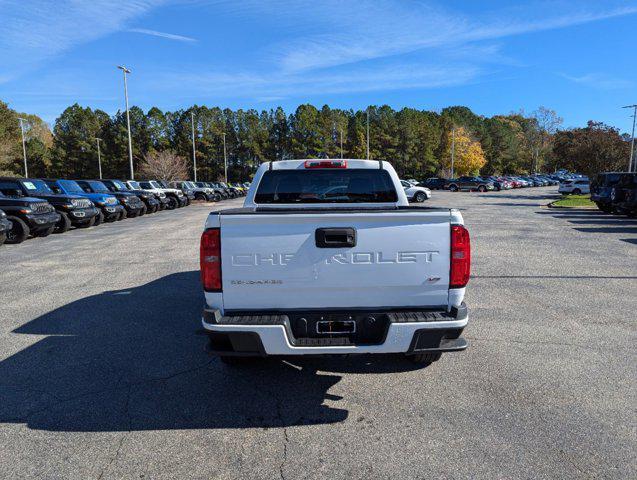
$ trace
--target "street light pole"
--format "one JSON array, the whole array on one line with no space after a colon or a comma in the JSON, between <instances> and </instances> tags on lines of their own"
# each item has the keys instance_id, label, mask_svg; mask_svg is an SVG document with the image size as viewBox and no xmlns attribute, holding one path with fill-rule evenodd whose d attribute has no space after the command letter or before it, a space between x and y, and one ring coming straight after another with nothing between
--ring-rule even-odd
<instances>
[{"instance_id":1,"label":"street light pole","mask_svg":"<svg viewBox=\"0 0 637 480\"><path fill-rule=\"evenodd\" d=\"M98 165L99 175L100 181L103 177L102 176L101 159L100 146L100 141L102 141L102 139L97 137L95 138L97 145L98 161Z\"/></svg>"},{"instance_id":2,"label":"street light pole","mask_svg":"<svg viewBox=\"0 0 637 480\"><path fill-rule=\"evenodd\" d=\"M192 139L193 159L193 163L194 181L197 182L197 171L196 158L195 137L194 115L193 111L191 113L192 135Z\"/></svg>"},{"instance_id":3,"label":"street light pole","mask_svg":"<svg viewBox=\"0 0 637 480\"><path fill-rule=\"evenodd\" d=\"M132 149L132 144L130 123L129 108L128 96L127 89L127 74L132 72L124 66L118 66L117 68L123 70L124 81L125 97L126 111L127 123L128 135L129 153L130 175L130 179L134 180L133 158Z\"/></svg>"},{"instance_id":4,"label":"street light pole","mask_svg":"<svg viewBox=\"0 0 637 480\"><path fill-rule=\"evenodd\" d=\"M19 117L18 119L20 124L22 136L23 155L24 157L24 166L25 178L29 177L28 176L27 160L26 147L25 135L24 126L25 119Z\"/></svg>"},{"instance_id":5,"label":"street light pole","mask_svg":"<svg viewBox=\"0 0 637 480\"><path fill-rule=\"evenodd\" d=\"M455 127L456 126L452 127L452 135L451 156L451 177L453 180L454 176L454 172L455 152Z\"/></svg>"},{"instance_id":6,"label":"street light pole","mask_svg":"<svg viewBox=\"0 0 637 480\"><path fill-rule=\"evenodd\" d=\"M370 158L370 147L369 128L369 106L367 109L367 128L366 133L367 139L366 143L367 155L367 160L371 159Z\"/></svg>"},{"instance_id":7,"label":"street light pole","mask_svg":"<svg viewBox=\"0 0 637 480\"><path fill-rule=\"evenodd\" d=\"M221 135L223 135L223 141L224 161L224 171L225 183L229 182L228 181L227 166L227 161L226 142L226 134L225 132Z\"/></svg>"},{"instance_id":8,"label":"street light pole","mask_svg":"<svg viewBox=\"0 0 637 480\"><path fill-rule=\"evenodd\" d=\"M633 122L631 140L631 146L629 160L628 172L632 172L634 168L636 170L637 165L633 165L634 154L635 136L635 128L637 117L637 104L633 105L629 105L621 108L632 108L634 111L632 116L633 118Z\"/></svg>"}]
</instances>

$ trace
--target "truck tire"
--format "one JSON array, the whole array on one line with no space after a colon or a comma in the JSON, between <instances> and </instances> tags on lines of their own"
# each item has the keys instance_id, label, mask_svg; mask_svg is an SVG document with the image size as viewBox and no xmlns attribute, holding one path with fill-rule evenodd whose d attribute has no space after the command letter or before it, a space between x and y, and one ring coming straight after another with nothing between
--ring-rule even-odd
<instances>
[{"instance_id":1,"label":"truck tire","mask_svg":"<svg viewBox=\"0 0 637 480\"><path fill-rule=\"evenodd\" d=\"M97 216L95 218L94 222L94 226L97 226L104 222L104 215L102 211L99 211Z\"/></svg>"},{"instance_id":2,"label":"truck tire","mask_svg":"<svg viewBox=\"0 0 637 480\"><path fill-rule=\"evenodd\" d=\"M168 202L166 205L166 209L170 210L174 210L175 209L178 207L178 203L176 199L174 197L170 197L168 198Z\"/></svg>"},{"instance_id":3,"label":"truck tire","mask_svg":"<svg viewBox=\"0 0 637 480\"><path fill-rule=\"evenodd\" d=\"M453 184L449 186L449 190L453 192L457 192L459 190L457 185Z\"/></svg>"},{"instance_id":4,"label":"truck tire","mask_svg":"<svg viewBox=\"0 0 637 480\"><path fill-rule=\"evenodd\" d=\"M146 205L144 204L138 214L138 216L142 216L148 213L148 210Z\"/></svg>"},{"instance_id":5,"label":"truck tire","mask_svg":"<svg viewBox=\"0 0 637 480\"><path fill-rule=\"evenodd\" d=\"M95 225L96 220L97 216L92 218L87 222L80 224L77 225L77 228L89 228Z\"/></svg>"},{"instance_id":6,"label":"truck tire","mask_svg":"<svg viewBox=\"0 0 637 480\"><path fill-rule=\"evenodd\" d=\"M71 227L71 222L67 214L63 212L59 212L59 213L61 217L57 224L56 224L54 229L54 233L58 234L67 232Z\"/></svg>"},{"instance_id":7,"label":"truck tire","mask_svg":"<svg viewBox=\"0 0 637 480\"><path fill-rule=\"evenodd\" d=\"M484 185L480 185L477 190L482 193L486 191L486 187Z\"/></svg>"},{"instance_id":8,"label":"truck tire","mask_svg":"<svg viewBox=\"0 0 637 480\"><path fill-rule=\"evenodd\" d=\"M424 203L427 198L425 193L423 192L417 192L414 198L415 202L420 203Z\"/></svg>"},{"instance_id":9,"label":"truck tire","mask_svg":"<svg viewBox=\"0 0 637 480\"><path fill-rule=\"evenodd\" d=\"M53 233L54 229L55 229L55 225L45 229L36 231L33 234L34 237L46 237Z\"/></svg>"},{"instance_id":10,"label":"truck tire","mask_svg":"<svg viewBox=\"0 0 637 480\"><path fill-rule=\"evenodd\" d=\"M572 194L576 195L580 195L582 193L580 189L577 188L572 191Z\"/></svg>"},{"instance_id":11,"label":"truck tire","mask_svg":"<svg viewBox=\"0 0 637 480\"><path fill-rule=\"evenodd\" d=\"M442 354L439 352L432 352L430 353L423 353L411 355L408 355L409 359L414 363L421 365L426 366L440 359Z\"/></svg>"},{"instance_id":12,"label":"truck tire","mask_svg":"<svg viewBox=\"0 0 637 480\"><path fill-rule=\"evenodd\" d=\"M204 193L198 192L196 193L195 194L195 200L200 201L207 201L207 197Z\"/></svg>"},{"instance_id":13,"label":"truck tire","mask_svg":"<svg viewBox=\"0 0 637 480\"><path fill-rule=\"evenodd\" d=\"M117 219L119 221L126 219L128 215L126 209L124 208L120 214Z\"/></svg>"},{"instance_id":14,"label":"truck tire","mask_svg":"<svg viewBox=\"0 0 637 480\"><path fill-rule=\"evenodd\" d=\"M29 228L25 222L20 219L16 217L11 216L7 216L8 220L12 221L12 229L6 232L6 244L17 244L21 243L28 238L30 232Z\"/></svg>"}]
</instances>

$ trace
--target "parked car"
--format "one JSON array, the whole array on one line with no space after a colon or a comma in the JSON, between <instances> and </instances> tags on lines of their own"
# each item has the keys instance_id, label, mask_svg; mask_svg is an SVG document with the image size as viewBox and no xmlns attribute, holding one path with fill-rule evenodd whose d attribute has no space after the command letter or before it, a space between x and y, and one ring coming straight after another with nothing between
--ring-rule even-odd
<instances>
[{"instance_id":1,"label":"parked car","mask_svg":"<svg viewBox=\"0 0 637 480\"><path fill-rule=\"evenodd\" d=\"M176 208L180 208L184 206L188 203L188 200L184 193L180 190L172 188L168 188L162 187L157 181L151 180L149 181L139 181L138 184L142 189L159 193L164 193L167 200L167 204L166 208L171 210Z\"/></svg>"},{"instance_id":2,"label":"parked car","mask_svg":"<svg viewBox=\"0 0 637 480\"><path fill-rule=\"evenodd\" d=\"M164 191L159 189L143 189L137 181L130 180L123 182L126 187L131 191L135 191L140 190L154 195L160 203L159 204L159 210L163 210L168 209L173 203L177 203L169 199ZM174 206L171 208L175 208Z\"/></svg>"},{"instance_id":3,"label":"parked car","mask_svg":"<svg viewBox=\"0 0 637 480\"><path fill-rule=\"evenodd\" d=\"M165 190L169 189L174 190L183 194L181 206L187 206L195 199L194 194L191 189L186 189L186 190L172 186L167 181L159 180L154 180L159 186L161 188Z\"/></svg>"},{"instance_id":4,"label":"parked car","mask_svg":"<svg viewBox=\"0 0 637 480\"><path fill-rule=\"evenodd\" d=\"M99 214L99 210L95 206L90 200L79 195L57 194L52 191L43 180L27 178L4 177L0 177L0 191L5 195L11 197L35 197L46 201L51 204L59 214L58 221L53 233L62 233L68 231L72 225L79 228L85 228L93 224L95 217Z\"/></svg>"},{"instance_id":5,"label":"parked car","mask_svg":"<svg viewBox=\"0 0 637 480\"><path fill-rule=\"evenodd\" d=\"M29 235L38 236L47 236L53 231L60 220L60 216L52 205L46 201L39 198L29 197L17 195L14 197L5 196L2 192L2 181L0 181L0 207L6 215L4 223L6 227L9 222L12 224L5 231L6 238L5 242L13 244L20 243L27 239Z\"/></svg>"},{"instance_id":6,"label":"parked car","mask_svg":"<svg viewBox=\"0 0 637 480\"><path fill-rule=\"evenodd\" d=\"M430 198L431 198L431 190L425 187L414 185L409 182L404 180L399 180L404 189L405 193L407 197L410 202L422 203Z\"/></svg>"},{"instance_id":7,"label":"parked car","mask_svg":"<svg viewBox=\"0 0 637 480\"><path fill-rule=\"evenodd\" d=\"M622 175L618 183L612 188L611 197L613 209L620 213L633 217L637 216L637 173L627 173Z\"/></svg>"},{"instance_id":8,"label":"parked car","mask_svg":"<svg viewBox=\"0 0 637 480\"><path fill-rule=\"evenodd\" d=\"M196 188L203 189L210 198L215 202L227 198L227 194L223 190L219 188L215 188L213 185L208 182L192 182Z\"/></svg>"},{"instance_id":9,"label":"parked car","mask_svg":"<svg viewBox=\"0 0 637 480\"><path fill-rule=\"evenodd\" d=\"M227 199L236 198L236 193L230 189L221 185L221 183L217 182L207 182L207 185L213 188L215 188L222 192L222 197L223 199Z\"/></svg>"},{"instance_id":10,"label":"parked car","mask_svg":"<svg viewBox=\"0 0 637 480\"><path fill-rule=\"evenodd\" d=\"M85 192L90 193L109 194L116 197L116 198L124 209L120 214L119 219L120 220L130 217L135 217L142 215L146 212L146 208L144 204L135 194L128 192L111 192L100 180L78 180L77 182Z\"/></svg>"},{"instance_id":11,"label":"parked car","mask_svg":"<svg viewBox=\"0 0 637 480\"><path fill-rule=\"evenodd\" d=\"M215 193L210 189L206 187L198 187L194 182L190 181L179 181L175 182L171 182L169 185L170 187L179 189L183 191L188 195L192 196L191 200L206 201L213 201L215 197Z\"/></svg>"},{"instance_id":12,"label":"parked car","mask_svg":"<svg viewBox=\"0 0 637 480\"><path fill-rule=\"evenodd\" d=\"M439 190L446 189L449 181L447 179L435 177L431 177L416 185L427 188L431 190Z\"/></svg>"},{"instance_id":13,"label":"parked car","mask_svg":"<svg viewBox=\"0 0 637 480\"><path fill-rule=\"evenodd\" d=\"M220 184L212 182L205 182L204 184L210 188L212 188L220 194L223 200L225 200L229 198L235 198L230 196L232 192L228 189L223 187Z\"/></svg>"},{"instance_id":14,"label":"parked car","mask_svg":"<svg viewBox=\"0 0 637 480\"><path fill-rule=\"evenodd\" d=\"M460 191L458 190L477 191L482 192L491 191L495 189L493 182L487 181L479 177L474 177L464 176L457 179L453 179L449 181L448 187L450 191Z\"/></svg>"},{"instance_id":15,"label":"parked car","mask_svg":"<svg viewBox=\"0 0 637 480\"><path fill-rule=\"evenodd\" d=\"M119 204L117 198L112 195L100 193L87 193L78 183L73 180L59 179L43 179L49 188L54 192L58 194L65 194L81 196L90 200L98 209L98 213L92 221L86 226L99 225L104 221L115 221L119 216L123 208ZM64 212L62 215L66 215Z\"/></svg>"},{"instance_id":16,"label":"parked car","mask_svg":"<svg viewBox=\"0 0 637 480\"><path fill-rule=\"evenodd\" d=\"M389 162L368 160L293 160L261 164L242 208L216 211L208 215L200 245L201 276L205 297L202 325L209 337L209 350L230 364L239 357L279 355L405 354L418 363L426 365L438 360L443 352L464 351L468 343L460 336L468 321L468 311L463 301L470 274L470 238L459 210L446 208L426 209L409 205L403 186ZM268 208L267 217L260 213L261 208Z\"/></svg>"},{"instance_id":17,"label":"parked car","mask_svg":"<svg viewBox=\"0 0 637 480\"><path fill-rule=\"evenodd\" d=\"M135 195L143 202L146 207L146 211L143 213L151 214L157 212L160 208L161 201L153 192L149 192L142 189L129 189L122 181L114 179L102 179L101 181L112 193L131 193Z\"/></svg>"},{"instance_id":18,"label":"parked car","mask_svg":"<svg viewBox=\"0 0 637 480\"><path fill-rule=\"evenodd\" d=\"M582 194L586 194L590 193L590 184L588 179L575 179L571 180L566 180L559 185L558 192L564 194L573 194L577 195Z\"/></svg>"},{"instance_id":19,"label":"parked car","mask_svg":"<svg viewBox=\"0 0 637 480\"><path fill-rule=\"evenodd\" d=\"M7 237L7 233L11 230L12 226L12 222L8 219L6 213L0 209L0 246L5 242Z\"/></svg>"},{"instance_id":20,"label":"parked car","mask_svg":"<svg viewBox=\"0 0 637 480\"><path fill-rule=\"evenodd\" d=\"M614 210L613 202L611 196L612 189L620 180L622 176L631 174L623 172L603 172L594 177L590 184L591 200L596 203L597 207L602 211L606 213L612 213Z\"/></svg>"},{"instance_id":21,"label":"parked car","mask_svg":"<svg viewBox=\"0 0 637 480\"><path fill-rule=\"evenodd\" d=\"M239 197L240 193L237 188L232 187L228 184L223 182L218 182L218 186L219 185L223 188L227 189L230 195L230 198L234 198Z\"/></svg>"}]
</instances>

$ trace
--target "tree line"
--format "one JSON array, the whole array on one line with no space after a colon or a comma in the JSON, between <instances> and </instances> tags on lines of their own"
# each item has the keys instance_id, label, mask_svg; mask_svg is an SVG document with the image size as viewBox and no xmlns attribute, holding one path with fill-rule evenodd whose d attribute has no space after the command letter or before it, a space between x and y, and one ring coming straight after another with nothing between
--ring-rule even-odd
<instances>
[{"instance_id":1,"label":"tree line","mask_svg":"<svg viewBox=\"0 0 637 480\"><path fill-rule=\"evenodd\" d=\"M170 112L154 107L146 112L134 105L130 110L131 131L135 172L143 166L148 173L148 160L159 154L168 152L184 164L192 179L192 119L194 119L197 168L197 177L202 180L217 180L224 175L224 140L228 163L228 175L231 181L248 180L261 162L297 158L367 158L367 119L369 115L369 158L391 161L401 176L409 178L450 175L452 155L455 175L478 174L526 174L563 168L589 174L604 170L622 170L629 153L629 140L613 127L592 120L583 128L561 129L562 119L552 110L542 107L528 115L523 112L488 117L480 116L463 106L452 106L437 112L407 108L395 110L386 105L360 110L333 109L326 105L319 109L306 103L288 115L282 108L261 111L199 106ZM103 173L106 177L127 178L129 169L126 113L119 111L112 116L101 110L75 104L65 109L55 121L52 130L36 115L18 113L0 100L0 175L23 175L22 140L18 116L24 119L26 147L30 176L45 177L94 178L98 176L97 155L97 138L101 139L100 146Z\"/></svg>"}]
</instances>

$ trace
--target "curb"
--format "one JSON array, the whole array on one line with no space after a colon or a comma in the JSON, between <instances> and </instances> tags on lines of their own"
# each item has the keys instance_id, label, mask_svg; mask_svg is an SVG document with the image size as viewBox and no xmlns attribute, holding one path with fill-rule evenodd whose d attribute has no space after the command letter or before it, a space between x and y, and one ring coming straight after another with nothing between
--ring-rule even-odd
<instances>
[{"instance_id":1,"label":"curb","mask_svg":"<svg viewBox=\"0 0 637 480\"><path fill-rule=\"evenodd\" d=\"M597 210L599 209L595 206L560 206L554 205L558 200L555 201L550 203L549 204L545 206L552 209L571 209L590 210Z\"/></svg>"}]
</instances>

